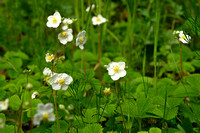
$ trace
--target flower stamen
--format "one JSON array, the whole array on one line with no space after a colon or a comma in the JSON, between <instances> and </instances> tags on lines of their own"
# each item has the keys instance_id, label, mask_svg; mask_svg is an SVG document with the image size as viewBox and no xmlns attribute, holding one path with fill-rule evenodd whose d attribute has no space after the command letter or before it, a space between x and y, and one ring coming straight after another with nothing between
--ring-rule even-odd
<instances>
[{"instance_id":1,"label":"flower stamen","mask_svg":"<svg viewBox=\"0 0 200 133\"><path fill-rule=\"evenodd\" d=\"M121 67L118 66L116 66L112 69L116 72L119 72L119 68Z\"/></svg>"},{"instance_id":2,"label":"flower stamen","mask_svg":"<svg viewBox=\"0 0 200 133\"><path fill-rule=\"evenodd\" d=\"M51 55L47 57L49 58L47 59L52 60L54 56L52 55Z\"/></svg>"},{"instance_id":3,"label":"flower stamen","mask_svg":"<svg viewBox=\"0 0 200 133\"><path fill-rule=\"evenodd\" d=\"M43 116L43 120L47 120L49 118L49 114L48 113L44 113Z\"/></svg>"},{"instance_id":4,"label":"flower stamen","mask_svg":"<svg viewBox=\"0 0 200 133\"><path fill-rule=\"evenodd\" d=\"M59 79L59 82L61 85L64 84L65 80L64 82L64 79Z\"/></svg>"},{"instance_id":5,"label":"flower stamen","mask_svg":"<svg viewBox=\"0 0 200 133\"><path fill-rule=\"evenodd\" d=\"M96 21L100 22L102 20L99 18L97 18Z\"/></svg>"},{"instance_id":6,"label":"flower stamen","mask_svg":"<svg viewBox=\"0 0 200 133\"><path fill-rule=\"evenodd\" d=\"M84 42L84 38L82 36L80 39L81 44L82 43Z\"/></svg>"},{"instance_id":7,"label":"flower stamen","mask_svg":"<svg viewBox=\"0 0 200 133\"><path fill-rule=\"evenodd\" d=\"M66 32L62 32L61 36L62 34L62 37L66 37L67 36Z\"/></svg>"},{"instance_id":8,"label":"flower stamen","mask_svg":"<svg viewBox=\"0 0 200 133\"><path fill-rule=\"evenodd\" d=\"M52 20L53 23L56 23L57 21L56 17L55 19L54 17Z\"/></svg>"}]
</instances>

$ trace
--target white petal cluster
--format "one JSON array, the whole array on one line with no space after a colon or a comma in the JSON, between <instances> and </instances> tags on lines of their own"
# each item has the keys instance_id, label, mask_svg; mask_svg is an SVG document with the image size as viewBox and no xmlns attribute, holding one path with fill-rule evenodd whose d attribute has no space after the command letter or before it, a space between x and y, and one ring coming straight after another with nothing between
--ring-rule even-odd
<instances>
[{"instance_id":1,"label":"white petal cluster","mask_svg":"<svg viewBox=\"0 0 200 133\"><path fill-rule=\"evenodd\" d=\"M58 34L58 38L61 44L62 43L64 46L67 42L71 42L73 40L72 29L68 29Z\"/></svg>"},{"instance_id":2,"label":"white petal cluster","mask_svg":"<svg viewBox=\"0 0 200 133\"><path fill-rule=\"evenodd\" d=\"M173 33L173 35L176 35L180 33L180 31L174 30Z\"/></svg>"},{"instance_id":3,"label":"white petal cluster","mask_svg":"<svg viewBox=\"0 0 200 133\"><path fill-rule=\"evenodd\" d=\"M50 69L46 67L45 67L43 71L43 75L46 76L51 76L52 74L52 73L51 69Z\"/></svg>"},{"instance_id":4,"label":"white petal cluster","mask_svg":"<svg viewBox=\"0 0 200 133\"><path fill-rule=\"evenodd\" d=\"M99 25L106 22L107 20L103 17L101 16L103 15L98 14L100 15L92 17L92 21L93 25Z\"/></svg>"},{"instance_id":5,"label":"white petal cluster","mask_svg":"<svg viewBox=\"0 0 200 133\"><path fill-rule=\"evenodd\" d=\"M185 44L189 43L189 42L191 38L189 35L185 35L182 30L181 32L180 30L179 35L179 41L183 42L181 43L187 43Z\"/></svg>"},{"instance_id":6,"label":"white petal cluster","mask_svg":"<svg viewBox=\"0 0 200 133\"><path fill-rule=\"evenodd\" d=\"M34 92L33 93L31 97L33 99L34 99L40 94L36 91Z\"/></svg>"},{"instance_id":7,"label":"white petal cluster","mask_svg":"<svg viewBox=\"0 0 200 133\"><path fill-rule=\"evenodd\" d=\"M34 117L33 122L34 125L40 125L40 123L42 120L55 121L55 117L53 113L54 109L53 110L53 105L54 104L50 103L45 104L41 103L39 104L38 104L37 108L37 112Z\"/></svg>"},{"instance_id":8,"label":"white petal cluster","mask_svg":"<svg viewBox=\"0 0 200 133\"><path fill-rule=\"evenodd\" d=\"M49 68L45 67L43 71L43 74L45 79L44 79L48 84L50 82L52 74L52 72Z\"/></svg>"},{"instance_id":9,"label":"white petal cluster","mask_svg":"<svg viewBox=\"0 0 200 133\"><path fill-rule=\"evenodd\" d=\"M66 90L71 82L73 81L72 77L66 74L67 73L63 73L57 74L59 73L54 73L51 78L50 84L51 84L53 89L56 90L61 90L59 89L64 90Z\"/></svg>"},{"instance_id":10,"label":"white petal cluster","mask_svg":"<svg viewBox=\"0 0 200 133\"><path fill-rule=\"evenodd\" d=\"M76 46L79 46L80 49L84 49L84 45L86 42L86 31L85 30L81 32L80 32L77 37L76 40Z\"/></svg>"},{"instance_id":11,"label":"white petal cluster","mask_svg":"<svg viewBox=\"0 0 200 133\"><path fill-rule=\"evenodd\" d=\"M63 23L62 30L67 30L68 29L68 25L72 24L73 22L73 20L69 18L65 18L62 23Z\"/></svg>"},{"instance_id":12,"label":"white petal cluster","mask_svg":"<svg viewBox=\"0 0 200 133\"><path fill-rule=\"evenodd\" d=\"M6 101L0 101L0 111L7 110L8 108L9 99L4 100Z\"/></svg>"},{"instance_id":13,"label":"white petal cluster","mask_svg":"<svg viewBox=\"0 0 200 133\"><path fill-rule=\"evenodd\" d=\"M104 92L105 96L106 96L110 95L111 91L110 92L110 88L105 88Z\"/></svg>"},{"instance_id":14,"label":"white petal cluster","mask_svg":"<svg viewBox=\"0 0 200 133\"><path fill-rule=\"evenodd\" d=\"M45 58L46 62L50 62L54 59L54 55L52 54L47 53Z\"/></svg>"},{"instance_id":15,"label":"white petal cluster","mask_svg":"<svg viewBox=\"0 0 200 133\"><path fill-rule=\"evenodd\" d=\"M113 80L117 80L121 77L124 77L126 75L125 66L125 62L119 61L121 62L112 62L107 65L104 66L107 67L108 73L111 77Z\"/></svg>"},{"instance_id":16,"label":"white petal cluster","mask_svg":"<svg viewBox=\"0 0 200 133\"><path fill-rule=\"evenodd\" d=\"M46 23L47 27L57 28L60 24L61 22L61 16L59 12L57 10L55 13L47 18L48 20L47 25Z\"/></svg>"},{"instance_id":17,"label":"white petal cluster","mask_svg":"<svg viewBox=\"0 0 200 133\"><path fill-rule=\"evenodd\" d=\"M91 4L93 5L88 7L86 8L86 12L89 12L90 11L90 7L91 7L91 11L92 10L95 8L95 4Z\"/></svg>"}]
</instances>

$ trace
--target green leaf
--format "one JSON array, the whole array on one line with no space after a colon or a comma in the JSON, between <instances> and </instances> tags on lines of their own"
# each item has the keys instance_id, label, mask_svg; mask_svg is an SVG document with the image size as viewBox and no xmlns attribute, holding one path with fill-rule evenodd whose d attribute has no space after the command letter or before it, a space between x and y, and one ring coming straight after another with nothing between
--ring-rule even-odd
<instances>
[{"instance_id":1,"label":"green leaf","mask_svg":"<svg viewBox=\"0 0 200 133\"><path fill-rule=\"evenodd\" d=\"M0 132L3 133L15 133L17 128L16 126L10 125L6 125L2 130L0 127Z\"/></svg>"},{"instance_id":2,"label":"green leaf","mask_svg":"<svg viewBox=\"0 0 200 133\"><path fill-rule=\"evenodd\" d=\"M13 110L17 111L19 108L21 104L21 101L18 95L14 95L10 97L9 100L9 105Z\"/></svg>"},{"instance_id":3,"label":"green leaf","mask_svg":"<svg viewBox=\"0 0 200 133\"><path fill-rule=\"evenodd\" d=\"M28 57L25 53L24 53L20 51L15 52L17 51L9 51L5 53L7 54L3 55L8 58L14 57L18 57L22 59L26 59L27 61Z\"/></svg>"},{"instance_id":4,"label":"green leaf","mask_svg":"<svg viewBox=\"0 0 200 133\"><path fill-rule=\"evenodd\" d=\"M155 127L151 127L153 128L150 128L149 133L161 133L163 131L160 129Z\"/></svg>"},{"instance_id":5,"label":"green leaf","mask_svg":"<svg viewBox=\"0 0 200 133\"><path fill-rule=\"evenodd\" d=\"M52 132L49 126L41 125L37 127L32 130L32 133L52 133Z\"/></svg>"},{"instance_id":6,"label":"green leaf","mask_svg":"<svg viewBox=\"0 0 200 133\"><path fill-rule=\"evenodd\" d=\"M68 131L69 125L68 123L63 120L59 120L60 129L60 133L66 133ZM52 133L58 133L57 122L55 122L55 124L51 127L52 131Z\"/></svg>"},{"instance_id":7,"label":"green leaf","mask_svg":"<svg viewBox=\"0 0 200 133\"><path fill-rule=\"evenodd\" d=\"M99 121L103 121L106 119L102 117L101 118L100 120L100 115L98 115L98 111L97 108L93 108L91 109L87 109L85 114L84 115L84 122L91 123L97 122L99 119ZM103 113L102 112L102 109L100 109L99 114Z\"/></svg>"},{"instance_id":8,"label":"green leaf","mask_svg":"<svg viewBox=\"0 0 200 133\"><path fill-rule=\"evenodd\" d=\"M82 131L82 133L101 133L103 129L101 125L99 124L90 124L86 126Z\"/></svg>"}]
</instances>

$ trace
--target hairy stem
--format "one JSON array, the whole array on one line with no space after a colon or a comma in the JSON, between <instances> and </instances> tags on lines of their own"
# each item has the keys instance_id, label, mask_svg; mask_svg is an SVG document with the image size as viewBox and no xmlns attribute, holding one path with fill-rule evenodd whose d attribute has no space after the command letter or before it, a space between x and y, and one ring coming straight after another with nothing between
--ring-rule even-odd
<instances>
[{"instance_id":1,"label":"hairy stem","mask_svg":"<svg viewBox=\"0 0 200 133\"><path fill-rule=\"evenodd\" d=\"M60 129L58 116L57 105L56 99L56 95L55 90L53 90L54 100L55 107L56 115L57 123L58 133L60 133Z\"/></svg>"},{"instance_id":2,"label":"hairy stem","mask_svg":"<svg viewBox=\"0 0 200 133\"><path fill-rule=\"evenodd\" d=\"M184 75L183 69L182 58L182 43L179 43L180 49L180 73L182 79Z\"/></svg>"},{"instance_id":3,"label":"hairy stem","mask_svg":"<svg viewBox=\"0 0 200 133\"><path fill-rule=\"evenodd\" d=\"M128 133L127 130L127 129L124 117L121 105L119 95L117 82L116 80L115 84L116 92L119 105L121 113L122 119L124 124L125 132Z\"/></svg>"},{"instance_id":4,"label":"hairy stem","mask_svg":"<svg viewBox=\"0 0 200 133\"><path fill-rule=\"evenodd\" d=\"M101 68L101 39L100 41L101 37L100 32L100 27L98 27L98 62L100 63L99 70L99 75L100 81L102 81L102 77Z\"/></svg>"}]
</instances>

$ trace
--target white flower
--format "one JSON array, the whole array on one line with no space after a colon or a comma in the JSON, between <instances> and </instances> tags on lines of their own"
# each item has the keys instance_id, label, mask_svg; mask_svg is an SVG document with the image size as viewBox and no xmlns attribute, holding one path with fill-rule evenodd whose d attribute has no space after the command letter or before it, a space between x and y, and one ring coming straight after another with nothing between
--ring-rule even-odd
<instances>
[{"instance_id":1,"label":"white flower","mask_svg":"<svg viewBox=\"0 0 200 133\"><path fill-rule=\"evenodd\" d=\"M189 35L185 35L182 30L181 32L180 30L179 37L179 41L181 41L183 43L188 43L190 41L191 37Z\"/></svg>"},{"instance_id":2,"label":"white flower","mask_svg":"<svg viewBox=\"0 0 200 133\"><path fill-rule=\"evenodd\" d=\"M111 91L110 93L110 88L105 88L104 92L105 96L106 96L110 95Z\"/></svg>"},{"instance_id":3,"label":"white flower","mask_svg":"<svg viewBox=\"0 0 200 133\"><path fill-rule=\"evenodd\" d=\"M96 16L92 17L92 21L93 25L99 25L106 22L107 20L106 19L102 17L103 16L99 14L96 18Z\"/></svg>"},{"instance_id":4,"label":"white flower","mask_svg":"<svg viewBox=\"0 0 200 133\"><path fill-rule=\"evenodd\" d=\"M73 40L72 29L67 29L67 30L60 33L59 32L58 39L60 40L60 44L61 42L64 46L67 42L71 42Z\"/></svg>"},{"instance_id":5,"label":"white flower","mask_svg":"<svg viewBox=\"0 0 200 133\"><path fill-rule=\"evenodd\" d=\"M64 73L59 73L61 74L54 73L51 78L50 84L51 84L53 89L56 90L62 89L60 90L66 90L71 82L73 81L72 77Z\"/></svg>"},{"instance_id":6,"label":"white flower","mask_svg":"<svg viewBox=\"0 0 200 133\"><path fill-rule=\"evenodd\" d=\"M63 27L62 25L62 30L67 30L68 29L68 25L64 25Z\"/></svg>"},{"instance_id":7,"label":"white flower","mask_svg":"<svg viewBox=\"0 0 200 133\"><path fill-rule=\"evenodd\" d=\"M117 80L121 77L124 77L126 75L126 71L124 70L125 68L125 62L119 61L121 62L112 62L107 65L104 66L107 67L108 73L110 75L113 80Z\"/></svg>"},{"instance_id":8,"label":"white flower","mask_svg":"<svg viewBox=\"0 0 200 133\"><path fill-rule=\"evenodd\" d=\"M48 53L47 53L45 58L46 60L46 62L50 62L54 59L54 55L52 53L51 55Z\"/></svg>"},{"instance_id":9,"label":"white flower","mask_svg":"<svg viewBox=\"0 0 200 133\"><path fill-rule=\"evenodd\" d=\"M55 115L54 117L53 112L54 108L53 110L53 105L52 103L48 103L44 105L45 104L40 103L39 105L38 103L37 110L37 115L36 113L33 120L33 124L36 125L40 125L40 123L42 120L55 121Z\"/></svg>"},{"instance_id":10,"label":"white flower","mask_svg":"<svg viewBox=\"0 0 200 133\"><path fill-rule=\"evenodd\" d=\"M43 75L46 76L51 76L52 74L52 73L51 69L50 69L46 67L45 67L43 71Z\"/></svg>"},{"instance_id":11,"label":"white flower","mask_svg":"<svg viewBox=\"0 0 200 133\"><path fill-rule=\"evenodd\" d=\"M73 20L69 18L65 18L63 21L63 24L67 24L68 25L73 23Z\"/></svg>"},{"instance_id":12,"label":"white flower","mask_svg":"<svg viewBox=\"0 0 200 133\"><path fill-rule=\"evenodd\" d=\"M76 46L79 46L80 49L84 49L84 46L83 46L86 42L86 38L85 34L86 36L86 31L85 30L81 32L80 32L77 37L76 40Z\"/></svg>"},{"instance_id":13,"label":"white flower","mask_svg":"<svg viewBox=\"0 0 200 133\"><path fill-rule=\"evenodd\" d=\"M93 5L86 8L86 12L89 12L90 8L91 6L92 8L91 9L92 11L95 7L95 4L91 4Z\"/></svg>"},{"instance_id":14,"label":"white flower","mask_svg":"<svg viewBox=\"0 0 200 133\"><path fill-rule=\"evenodd\" d=\"M48 27L56 28L60 25L61 21L61 16L59 12L57 10L55 13L47 18L48 19L47 26Z\"/></svg>"},{"instance_id":15,"label":"white flower","mask_svg":"<svg viewBox=\"0 0 200 133\"><path fill-rule=\"evenodd\" d=\"M36 98L39 94L36 90L35 93L34 91L31 97L32 97L32 99Z\"/></svg>"},{"instance_id":16,"label":"white flower","mask_svg":"<svg viewBox=\"0 0 200 133\"><path fill-rule=\"evenodd\" d=\"M174 30L173 33L173 35L176 35L180 33L180 31L178 31Z\"/></svg>"},{"instance_id":17,"label":"white flower","mask_svg":"<svg viewBox=\"0 0 200 133\"><path fill-rule=\"evenodd\" d=\"M5 126L5 122L1 117L0 119L0 128L4 128Z\"/></svg>"},{"instance_id":18,"label":"white flower","mask_svg":"<svg viewBox=\"0 0 200 133\"><path fill-rule=\"evenodd\" d=\"M7 110L8 109L8 105L9 99L4 100L6 101L0 101L0 111Z\"/></svg>"}]
</instances>

